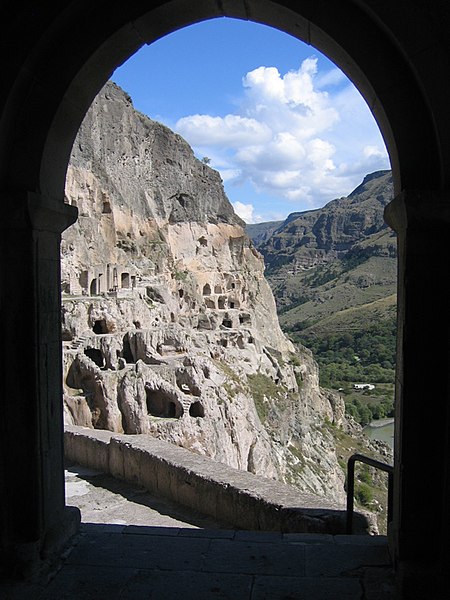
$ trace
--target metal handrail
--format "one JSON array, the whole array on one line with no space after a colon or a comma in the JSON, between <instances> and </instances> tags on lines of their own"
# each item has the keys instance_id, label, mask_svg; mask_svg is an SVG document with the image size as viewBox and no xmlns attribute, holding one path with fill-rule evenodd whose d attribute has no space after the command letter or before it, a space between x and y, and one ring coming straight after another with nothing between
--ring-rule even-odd
<instances>
[{"instance_id":1,"label":"metal handrail","mask_svg":"<svg viewBox=\"0 0 450 600\"><path fill-rule=\"evenodd\" d=\"M388 473L388 501L387 520L389 524L392 520L393 498L393 482L394 468L393 466L360 454L353 454L348 460L347 489L347 524L346 528L347 534L352 534L353 530L354 498L355 476L355 462L361 462Z\"/></svg>"}]
</instances>

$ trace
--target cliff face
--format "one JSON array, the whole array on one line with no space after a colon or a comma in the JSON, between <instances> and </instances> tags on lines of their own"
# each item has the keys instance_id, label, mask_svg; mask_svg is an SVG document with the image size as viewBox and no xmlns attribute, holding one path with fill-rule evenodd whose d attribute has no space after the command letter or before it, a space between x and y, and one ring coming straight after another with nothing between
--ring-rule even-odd
<instances>
[{"instance_id":1,"label":"cliff face","mask_svg":"<svg viewBox=\"0 0 450 600\"><path fill-rule=\"evenodd\" d=\"M98 96L85 119L75 142L66 185L67 202L78 206L79 221L63 235L62 252L65 417L68 423L156 436L235 467L292 483L337 500L343 499L343 475L337 461L333 440L322 424L325 419L340 425L345 407L340 399L319 389L317 367L309 352L298 353L279 327L273 295L263 275L264 262L245 233L244 223L236 216L226 196L218 173L196 159L187 143L165 127L134 111L128 95L109 82Z\"/></svg>"}]
</instances>

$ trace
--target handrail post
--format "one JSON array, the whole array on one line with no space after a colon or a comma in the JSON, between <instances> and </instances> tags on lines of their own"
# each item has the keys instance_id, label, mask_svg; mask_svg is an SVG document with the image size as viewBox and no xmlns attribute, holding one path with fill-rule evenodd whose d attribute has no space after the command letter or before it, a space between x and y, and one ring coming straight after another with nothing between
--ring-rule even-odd
<instances>
[{"instance_id":1,"label":"handrail post","mask_svg":"<svg viewBox=\"0 0 450 600\"><path fill-rule=\"evenodd\" d=\"M347 489L347 511L346 532L348 535L352 535L353 523L354 501L354 483L355 461L354 456L351 456L348 461Z\"/></svg>"},{"instance_id":2,"label":"handrail post","mask_svg":"<svg viewBox=\"0 0 450 600\"><path fill-rule=\"evenodd\" d=\"M393 490L394 476L393 472L389 471L388 476L388 498L387 517L387 521L388 525L392 520L393 516Z\"/></svg>"},{"instance_id":3,"label":"handrail post","mask_svg":"<svg viewBox=\"0 0 450 600\"><path fill-rule=\"evenodd\" d=\"M355 463L358 461L388 473L388 496L387 519L388 523L390 523L392 519L393 505L393 480L394 470L393 466L360 454L354 454L348 459L347 468L347 509L346 532L350 536L353 531L354 497L355 480Z\"/></svg>"}]
</instances>

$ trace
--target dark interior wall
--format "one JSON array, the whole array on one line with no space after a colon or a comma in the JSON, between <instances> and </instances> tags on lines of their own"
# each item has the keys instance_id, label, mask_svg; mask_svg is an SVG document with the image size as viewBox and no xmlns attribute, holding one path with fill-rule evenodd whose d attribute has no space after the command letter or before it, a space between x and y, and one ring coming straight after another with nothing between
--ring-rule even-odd
<instances>
[{"instance_id":1,"label":"dark interior wall","mask_svg":"<svg viewBox=\"0 0 450 600\"><path fill-rule=\"evenodd\" d=\"M47 3L21 2L0 6L2 24L2 85L0 89L0 199L4 213L0 222L0 399L1 489L5 491L1 506L2 549L17 548L17 557L32 545L36 556L61 531L65 513L62 456L59 247L60 234L76 217L76 208L63 205L65 175L71 147L80 123L96 94L117 67L144 44L185 25L207 18L226 16L252 20L280 28L323 51L347 73L365 97L380 126L389 149L398 199L389 217L401 240L399 283L399 339L397 401L399 432L396 453L396 546L399 559L422 560L429 549L429 562L443 564L449 531L445 508L449 502L449 382L445 370L449 360L445 278L439 275L448 272L448 190L450 182L450 120L447 115L450 104L450 88L447 84L450 62L450 5L445 1L399 0L387 3L376 0L281 0L219 0L155 2L61 1L55 6ZM428 466L421 458L417 474L418 453L408 449L420 431L424 398L433 398L433 411L440 416L440 439L426 438L427 453L434 456L432 472L438 492L433 501L434 530L423 524L416 530L428 495L420 472ZM426 306L426 327L420 327ZM426 267L432 260L434 277ZM439 356L437 375L435 356Z\"/></svg>"}]
</instances>

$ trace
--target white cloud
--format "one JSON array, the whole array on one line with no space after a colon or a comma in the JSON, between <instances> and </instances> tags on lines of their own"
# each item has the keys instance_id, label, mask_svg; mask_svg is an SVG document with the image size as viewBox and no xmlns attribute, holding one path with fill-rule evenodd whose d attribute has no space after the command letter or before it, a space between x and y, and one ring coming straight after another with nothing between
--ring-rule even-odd
<instances>
[{"instance_id":1,"label":"white cloud","mask_svg":"<svg viewBox=\"0 0 450 600\"><path fill-rule=\"evenodd\" d=\"M238 146L249 143L263 143L269 140L271 136L271 131L267 125L254 119L229 114L224 117L214 117L207 115L197 115L181 118L176 125L177 130L193 145L206 145L213 146L217 145Z\"/></svg>"},{"instance_id":2,"label":"white cloud","mask_svg":"<svg viewBox=\"0 0 450 600\"><path fill-rule=\"evenodd\" d=\"M237 215L243 219L248 224L260 222L263 220L261 216L254 214L254 206L251 204L245 204L239 201L233 202L233 207Z\"/></svg>"},{"instance_id":3,"label":"white cloud","mask_svg":"<svg viewBox=\"0 0 450 600\"><path fill-rule=\"evenodd\" d=\"M177 122L176 129L195 149L201 148L203 155L213 157L213 164L221 173L226 184L251 182L253 189L292 202L292 210L300 210L321 205L325 202L350 191L360 183L364 175L374 170L390 167L381 137L368 108L357 91L337 68L318 74L317 59L312 57L303 61L298 70L281 74L276 67L261 66L246 74L242 79L243 93L242 100L236 113L223 116L195 115L184 117ZM255 222L254 205L236 201L235 210L248 222Z\"/></svg>"},{"instance_id":4,"label":"white cloud","mask_svg":"<svg viewBox=\"0 0 450 600\"><path fill-rule=\"evenodd\" d=\"M240 173L241 172L237 169L233 169L221 168L220 171L221 176L223 181L226 182L231 180L235 180L239 177Z\"/></svg>"},{"instance_id":5,"label":"white cloud","mask_svg":"<svg viewBox=\"0 0 450 600\"><path fill-rule=\"evenodd\" d=\"M372 146L368 145L363 148L363 154L366 158L370 158L374 157L379 158L383 158L385 154L384 153L378 146Z\"/></svg>"},{"instance_id":6,"label":"white cloud","mask_svg":"<svg viewBox=\"0 0 450 600\"><path fill-rule=\"evenodd\" d=\"M320 89L341 84L347 79L341 70L337 68L335 68L323 73L318 73L316 79L316 88Z\"/></svg>"}]
</instances>

